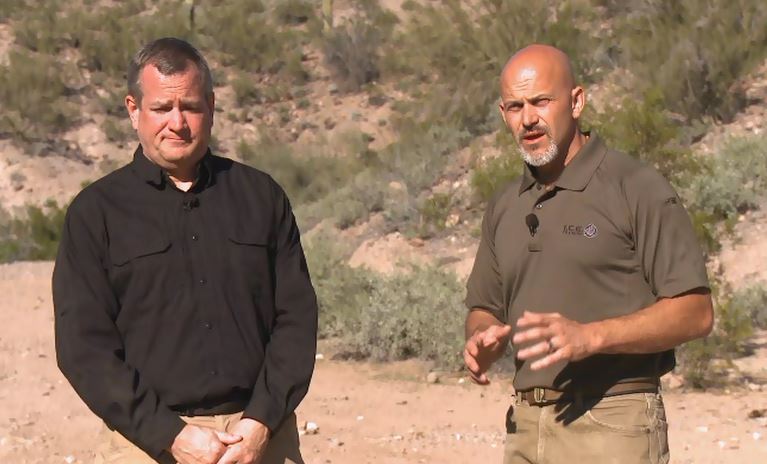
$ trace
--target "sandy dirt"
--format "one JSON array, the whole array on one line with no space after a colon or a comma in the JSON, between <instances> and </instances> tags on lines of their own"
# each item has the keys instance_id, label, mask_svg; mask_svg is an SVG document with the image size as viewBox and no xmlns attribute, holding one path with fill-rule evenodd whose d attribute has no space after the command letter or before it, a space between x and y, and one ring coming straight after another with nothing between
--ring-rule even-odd
<instances>
[{"instance_id":1,"label":"sandy dirt","mask_svg":"<svg viewBox=\"0 0 767 464\"><path fill-rule=\"evenodd\" d=\"M489 387L482 388L468 383L457 374L442 374L438 384L426 383L427 367L421 363L409 362L381 365L319 360L310 393L298 410L299 423L311 421L320 425L318 434L302 436L302 449L307 463L501 463L504 442L503 417L510 400L510 379L499 378ZM56 367L53 343L50 286L51 262L0 265L0 312L3 316L0 337L0 463L62 463L91 462L94 439L101 425L76 395ZM666 392L673 463L767 463L767 418L748 418L750 411L767 409L767 391L734 391L729 394L674 391Z\"/></svg>"}]
</instances>

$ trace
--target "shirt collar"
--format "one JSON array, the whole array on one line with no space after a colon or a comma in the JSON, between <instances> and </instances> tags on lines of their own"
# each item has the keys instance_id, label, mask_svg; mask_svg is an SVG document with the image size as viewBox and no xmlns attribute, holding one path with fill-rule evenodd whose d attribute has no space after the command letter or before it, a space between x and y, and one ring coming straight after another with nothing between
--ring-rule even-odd
<instances>
[{"instance_id":1,"label":"shirt collar","mask_svg":"<svg viewBox=\"0 0 767 464\"><path fill-rule=\"evenodd\" d=\"M599 137L595 134L586 133L589 137L587 142L582 146L576 155L565 168L557 181L554 182L555 186L564 189L578 191L584 190L603 159L607 151L606 147ZM521 183L519 191L520 195L524 192L532 187L537 181L533 172L530 166L525 164Z\"/></svg>"},{"instance_id":2,"label":"shirt collar","mask_svg":"<svg viewBox=\"0 0 767 464\"><path fill-rule=\"evenodd\" d=\"M163 187L167 179L167 173L159 166L153 163L143 152L141 145L139 145L134 153L131 167L140 179L158 188ZM198 180L196 184L204 188L210 187L214 182L214 173L212 155L209 148L201 161L199 167Z\"/></svg>"}]
</instances>

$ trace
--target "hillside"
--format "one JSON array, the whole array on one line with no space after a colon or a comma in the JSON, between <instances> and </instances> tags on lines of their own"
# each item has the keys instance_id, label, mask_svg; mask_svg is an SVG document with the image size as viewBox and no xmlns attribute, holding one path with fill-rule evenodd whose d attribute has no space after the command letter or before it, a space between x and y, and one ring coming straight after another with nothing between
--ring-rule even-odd
<instances>
[{"instance_id":1,"label":"hillside","mask_svg":"<svg viewBox=\"0 0 767 464\"><path fill-rule=\"evenodd\" d=\"M504 60L520 46L536 41L558 45L571 55L590 102L583 125L598 132L612 145L655 166L672 181L686 203L708 257L719 308L717 330L709 340L684 349L678 374L688 387L748 388L767 378L761 369L740 370L736 361L754 353L754 334L767 328L767 242L761 239L767 223L764 211L767 184L767 14L759 1L690 0L667 2L593 0L563 2L387 0L335 1L331 21L326 21L317 1L99 1L7 0L0 7L0 261L53 259L64 207L81 187L129 161L136 142L123 108L125 66L132 51L145 40L167 34L188 38L209 58L216 82L215 151L268 171L286 188L295 207L322 308L321 338L334 340L356 334L345 357L396 360L402 353L378 352L369 340L390 341L398 337L397 324L427 324L405 309L410 306L439 312L456 327L434 352L422 352L422 339L399 340L432 364L454 370L460 348L463 284L473 262L484 204L493 191L521 171L515 144L497 116L497 75ZM413 332L442 333L434 323Z\"/></svg>"}]
</instances>

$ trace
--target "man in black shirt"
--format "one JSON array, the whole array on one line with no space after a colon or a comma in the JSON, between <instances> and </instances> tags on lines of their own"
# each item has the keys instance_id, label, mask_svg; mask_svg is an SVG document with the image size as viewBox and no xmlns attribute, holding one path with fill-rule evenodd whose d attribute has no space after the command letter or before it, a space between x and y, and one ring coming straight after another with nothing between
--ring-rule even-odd
<instances>
[{"instance_id":1,"label":"man in black shirt","mask_svg":"<svg viewBox=\"0 0 767 464\"><path fill-rule=\"evenodd\" d=\"M97 462L263 463L301 462L294 411L307 391L313 369L316 348L317 306L292 209L284 192L267 174L210 153L209 144L214 112L214 96L209 68L199 52L183 40L164 38L148 44L137 53L128 69L128 95L124 101L140 142L131 163L87 187L73 200L67 215L53 277L56 345L59 366L82 399L109 427L97 453Z\"/></svg>"}]
</instances>

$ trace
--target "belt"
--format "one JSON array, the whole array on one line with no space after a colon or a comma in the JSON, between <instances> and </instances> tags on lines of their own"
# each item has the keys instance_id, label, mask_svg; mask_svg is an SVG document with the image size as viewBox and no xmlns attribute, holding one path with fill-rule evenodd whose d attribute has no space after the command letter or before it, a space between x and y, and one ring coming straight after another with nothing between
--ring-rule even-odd
<instances>
[{"instance_id":1,"label":"belt","mask_svg":"<svg viewBox=\"0 0 767 464\"><path fill-rule=\"evenodd\" d=\"M523 401L531 405L547 405L562 402L570 402L579 399L592 399L634 393L657 393L659 390L659 379L652 380L618 383L605 390L597 391L580 390L572 391L562 391L539 387L528 390L517 392L517 397Z\"/></svg>"},{"instance_id":2,"label":"belt","mask_svg":"<svg viewBox=\"0 0 767 464\"><path fill-rule=\"evenodd\" d=\"M244 410L248 403L247 399L241 398L234 400L214 403L210 402L202 403L196 405L172 406L171 409L182 416L208 416L239 413Z\"/></svg>"}]
</instances>

